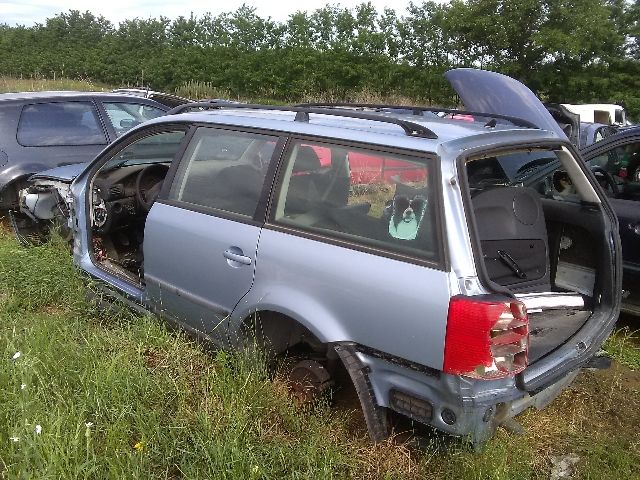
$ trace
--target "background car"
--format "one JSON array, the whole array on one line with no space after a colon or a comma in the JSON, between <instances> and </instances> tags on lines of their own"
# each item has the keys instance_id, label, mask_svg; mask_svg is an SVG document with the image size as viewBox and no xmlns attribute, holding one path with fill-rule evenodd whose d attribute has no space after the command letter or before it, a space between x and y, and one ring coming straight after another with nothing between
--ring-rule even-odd
<instances>
[{"instance_id":1,"label":"background car","mask_svg":"<svg viewBox=\"0 0 640 480\"><path fill-rule=\"evenodd\" d=\"M584 122L580 121L580 133L579 148L583 149L616 133L619 130L618 126L599 123Z\"/></svg>"},{"instance_id":2,"label":"background car","mask_svg":"<svg viewBox=\"0 0 640 480\"><path fill-rule=\"evenodd\" d=\"M123 93L83 92L25 92L0 94L0 210L18 209L18 192L31 174L55 167L89 161L107 145L132 127L145 121L165 114L170 107L142 96Z\"/></svg>"},{"instance_id":3,"label":"background car","mask_svg":"<svg viewBox=\"0 0 640 480\"><path fill-rule=\"evenodd\" d=\"M623 284L623 310L640 316L640 127L627 127L617 133L589 146L581 151L582 156L597 177L609 196L609 200L618 218L622 249L624 273Z\"/></svg>"},{"instance_id":4,"label":"background car","mask_svg":"<svg viewBox=\"0 0 640 480\"><path fill-rule=\"evenodd\" d=\"M630 123L627 119L626 112L622 106L614 104L561 104L568 110L580 116L583 121L588 122L624 126L630 125Z\"/></svg>"},{"instance_id":5,"label":"background car","mask_svg":"<svg viewBox=\"0 0 640 480\"><path fill-rule=\"evenodd\" d=\"M112 93L128 94L150 99L162 104L170 108L172 108L193 101L193 100L173 94L151 90L146 88L120 88L112 90Z\"/></svg>"}]
</instances>

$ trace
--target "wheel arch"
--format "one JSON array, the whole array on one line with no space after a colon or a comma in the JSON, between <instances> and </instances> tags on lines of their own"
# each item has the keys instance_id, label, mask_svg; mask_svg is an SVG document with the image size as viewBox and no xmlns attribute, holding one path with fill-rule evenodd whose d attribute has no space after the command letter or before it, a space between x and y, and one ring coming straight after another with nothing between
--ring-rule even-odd
<instances>
[{"instance_id":1,"label":"wheel arch","mask_svg":"<svg viewBox=\"0 0 640 480\"><path fill-rule=\"evenodd\" d=\"M314 350L320 350L325 349L328 342L324 334L311 326L309 322L294 314L276 309L260 309L248 313L241 319L236 330L237 337L269 346L277 354L282 353L291 347L301 344L307 344Z\"/></svg>"},{"instance_id":2,"label":"wheel arch","mask_svg":"<svg viewBox=\"0 0 640 480\"><path fill-rule=\"evenodd\" d=\"M315 343L329 344L336 342L350 340L350 336L339 318L335 315L313 296L287 288L286 290L274 291L266 295L250 292L239 304L230 318L230 331L241 334L240 330L254 319L260 317L261 326L267 328L269 334L274 337L279 335L287 337L290 341L300 337L304 340L309 339Z\"/></svg>"}]
</instances>

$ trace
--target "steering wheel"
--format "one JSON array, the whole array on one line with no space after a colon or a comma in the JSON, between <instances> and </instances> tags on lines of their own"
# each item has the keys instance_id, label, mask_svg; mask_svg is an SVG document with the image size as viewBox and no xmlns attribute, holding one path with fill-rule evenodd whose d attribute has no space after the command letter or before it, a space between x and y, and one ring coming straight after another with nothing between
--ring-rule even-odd
<instances>
[{"instance_id":1,"label":"steering wheel","mask_svg":"<svg viewBox=\"0 0 640 480\"><path fill-rule=\"evenodd\" d=\"M617 197L620 193L619 188L613 177L607 170L600 166L594 166L590 168L596 176L602 175L610 190L613 197Z\"/></svg>"},{"instance_id":2,"label":"steering wheel","mask_svg":"<svg viewBox=\"0 0 640 480\"><path fill-rule=\"evenodd\" d=\"M168 167L161 164L150 164L142 169L138 174L136 178L135 189L135 193L136 199L143 211L148 212L157 198L161 190Z\"/></svg>"}]
</instances>

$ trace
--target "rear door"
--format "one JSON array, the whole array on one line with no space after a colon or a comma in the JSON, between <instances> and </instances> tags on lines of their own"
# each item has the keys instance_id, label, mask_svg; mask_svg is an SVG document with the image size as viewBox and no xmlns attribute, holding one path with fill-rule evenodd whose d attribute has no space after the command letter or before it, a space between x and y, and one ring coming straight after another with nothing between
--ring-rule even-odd
<instances>
[{"instance_id":1,"label":"rear door","mask_svg":"<svg viewBox=\"0 0 640 480\"><path fill-rule=\"evenodd\" d=\"M89 161L108 144L109 140L105 130L101 124L96 106L92 100L88 99L45 101L24 105L20 114L15 137L20 147L12 158L12 162L26 173L33 173L58 166Z\"/></svg>"},{"instance_id":2,"label":"rear door","mask_svg":"<svg viewBox=\"0 0 640 480\"><path fill-rule=\"evenodd\" d=\"M282 163L268 221L261 234L258 266L254 286L233 315L243 319L249 309L277 310L291 316L307 326L323 342L354 341L373 349L436 368L441 368L449 295L449 284L441 233L442 223L438 173L435 159L422 154L308 139L293 139ZM391 162L395 171L403 173L391 177L379 174L383 162ZM356 159L359 173L355 178L350 172L351 159ZM328 152L331 162L322 161Z\"/></svg>"},{"instance_id":3,"label":"rear door","mask_svg":"<svg viewBox=\"0 0 640 480\"><path fill-rule=\"evenodd\" d=\"M279 137L253 132L201 127L196 130L175 173L168 192L150 209L145 228L144 253L144 274L149 300L156 310L218 341L224 338L224 324L230 312L251 287L253 281L257 245L264 216L264 198L271 184L267 174L272 157L277 157L276 148Z\"/></svg>"}]
</instances>

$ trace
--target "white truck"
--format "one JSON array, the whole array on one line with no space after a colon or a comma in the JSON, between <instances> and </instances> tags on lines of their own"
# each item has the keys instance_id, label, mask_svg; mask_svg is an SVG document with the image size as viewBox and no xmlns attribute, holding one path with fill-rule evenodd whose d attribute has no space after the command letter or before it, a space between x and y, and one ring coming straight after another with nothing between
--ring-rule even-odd
<instances>
[{"instance_id":1,"label":"white truck","mask_svg":"<svg viewBox=\"0 0 640 480\"><path fill-rule=\"evenodd\" d=\"M623 107L615 104L582 104L578 105L566 104L561 104L566 108L573 113L580 115L580 121L583 122L597 123L609 125L613 125L626 126L631 124L626 117L626 113Z\"/></svg>"}]
</instances>

